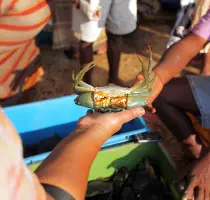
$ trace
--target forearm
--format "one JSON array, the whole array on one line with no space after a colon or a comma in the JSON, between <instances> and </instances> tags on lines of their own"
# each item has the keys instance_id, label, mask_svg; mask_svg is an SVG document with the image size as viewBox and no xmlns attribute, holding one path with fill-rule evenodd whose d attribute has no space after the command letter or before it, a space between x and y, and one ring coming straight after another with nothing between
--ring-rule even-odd
<instances>
[{"instance_id":1,"label":"forearm","mask_svg":"<svg viewBox=\"0 0 210 200\"><path fill-rule=\"evenodd\" d=\"M171 79L177 75L177 74L183 70L183 69L194 56L196 56L205 44L206 40L192 33L182 40L176 43L172 46L166 51L158 65L154 68L154 70L158 75L163 84L165 84Z\"/></svg>"},{"instance_id":2,"label":"forearm","mask_svg":"<svg viewBox=\"0 0 210 200\"><path fill-rule=\"evenodd\" d=\"M50 184L55 185L71 193L74 198L78 200L80 199L84 199L90 167L91 167L92 163L101 147L101 146L106 139L103 137L103 133L101 129L97 127L92 127L87 130L77 130L62 141L53 151L50 155L40 166L36 171L37 174L41 182Z\"/></svg>"}]
</instances>

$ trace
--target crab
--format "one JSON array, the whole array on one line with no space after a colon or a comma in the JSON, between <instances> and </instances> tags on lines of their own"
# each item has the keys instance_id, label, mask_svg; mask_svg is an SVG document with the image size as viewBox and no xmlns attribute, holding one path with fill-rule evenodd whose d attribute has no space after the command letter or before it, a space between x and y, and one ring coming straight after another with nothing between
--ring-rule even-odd
<instances>
[{"instance_id":1,"label":"crab","mask_svg":"<svg viewBox=\"0 0 210 200\"><path fill-rule=\"evenodd\" d=\"M143 80L138 83L132 87L123 87L115 85L109 85L102 87L94 87L86 83L82 80L86 72L93 68L95 66L93 62L87 65L75 76L73 71L72 77L74 82L73 86L74 92L78 95L74 101L76 105L86 107L94 110L98 112L117 112L129 109L136 106L144 106L149 105L148 98L151 94L152 90L152 86L156 78L156 74L151 78L152 66L152 52L150 46L149 47L150 56L149 61L148 68L145 67L139 56L135 54L141 63L142 69L140 73L143 75Z\"/></svg>"}]
</instances>

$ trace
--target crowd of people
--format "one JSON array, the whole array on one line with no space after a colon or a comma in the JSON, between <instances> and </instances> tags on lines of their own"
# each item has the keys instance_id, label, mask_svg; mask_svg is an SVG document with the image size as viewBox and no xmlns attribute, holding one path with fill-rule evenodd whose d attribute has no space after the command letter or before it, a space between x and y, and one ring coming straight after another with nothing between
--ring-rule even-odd
<instances>
[{"instance_id":1,"label":"crowd of people","mask_svg":"<svg viewBox=\"0 0 210 200\"><path fill-rule=\"evenodd\" d=\"M93 43L99 38L101 31L105 26L107 37L107 55L109 63L109 83L120 85L118 74L121 51L121 37L132 32L137 28L137 0L74 0L69 2L58 0L30 0L26 1L20 0L0 0L0 106L5 107L28 102L28 97L36 84L40 81L44 74L44 70L40 58L40 52L35 42L35 38L45 26L55 12L60 2L64 5L72 4L68 19L73 21L70 27L71 22L66 22L71 29L78 33L80 39L79 46L79 57L81 69L87 64L93 61ZM164 123L172 132L190 151L195 161L195 165L190 173L191 177L190 183L182 199L194 199L194 189L199 188L198 199L203 200L210 200L210 155L208 147L203 144L187 113L193 114L199 121L203 128L210 128L210 115L209 92L210 82L209 53L208 44L210 40L210 19L209 0L198 0L195 5L195 11L193 15L191 25L186 34L167 49L159 62L152 70L152 76L157 75L152 88L152 95L148 97L149 104L154 106L157 114ZM0 149L1 153L0 176L0 198L5 200L46 199L84 199L91 165L104 142L121 128L123 124L139 116L143 116L146 108L135 107L118 113L110 113L102 114L89 110L87 114L78 121L76 129L63 140L42 163L33 175L24 163L22 143L15 129L1 110L0 114ZM206 50L204 71L199 75L176 77L195 56L204 49ZM87 83L91 83L91 72L84 78ZM142 80L142 76L138 75L135 84ZM86 148L79 148L85 144Z\"/></svg>"}]
</instances>

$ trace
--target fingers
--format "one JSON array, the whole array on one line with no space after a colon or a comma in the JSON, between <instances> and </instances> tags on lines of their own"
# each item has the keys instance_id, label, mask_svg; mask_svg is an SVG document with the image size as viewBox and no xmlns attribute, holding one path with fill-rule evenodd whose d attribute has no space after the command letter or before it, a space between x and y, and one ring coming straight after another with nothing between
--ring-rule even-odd
<instances>
[{"instance_id":1,"label":"fingers","mask_svg":"<svg viewBox=\"0 0 210 200\"><path fill-rule=\"evenodd\" d=\"M198 185L197 181L195 179L193 180L192 180L187 189L183 198L181 199L184 200L189 200L194 199L194 190Z\"/></svg>"},{"instance_id":2,"label":"fingers","mask_svg":"<svg viewBox=\"0 0 210 200\"><path fill-rule=\"evenodd\" d=\"M210 200L210 190L208 184L206 184L208 186L204 186L206 185L204 184L199 184L195 181L191 183L185 193L185 196L181 199L184 200L191 200L195 199L200 200ZM196 190L197 188L197 192L195 192Z\"/></svg>"},{"instance_id":3,"label":"fingers","mask_svg":"<svg viewBox=\"0 0 210 200\"><path fill-rule=\"evenodd\" d=\"M88 116L92 114L93 114L93 110L88 110L86 113L87 117Z\"/></svg>"},{"instance_id":4,"label":"fingers","mask_svg":"<svg viewBox=\"0 0 210 200\"><path fill-rule=\"evenodd\" d=\"M77 126L83 125L88 123L90 119L89 118L88 116L91 116L93 113L93 111L89 109L86 113L86 115L80 118L77 123Z\"/></svg>"},{"instance_id":5,"label":"fingers","mask_svg":"<svg viewBox=\"0 0 210 200\"><path fill-rule=\"evenodd\" d=\"M136 77L136 79L133 85L134 86L138 84L139 82L144 80L144 76L142 74L138 74Z\"/></svg>"},{"instance_id":6,"label":"fingers","mask_svg":"<svg viewBox=\"0 0 210 200\"><path fill-rule=\"evenodd\" d=\"M113 123L118 125L118 126L130 121L135 118L141 116L145 114L145 112L144 108L140 107L135 107L128 110L127 110L120 112L112 113L108 113L104 114L105 120L107 116ZM103 114L96 112L91 111L93 110L89 110L86 112L86 116L83 117L78 120L77 124L78 126L86 124L92 119L96 119L98 117L103 115ZM100 119L101 121L101 118ZM103 123L103 120L102 121Z\"/></svg>"},{"instance_id":7,"label":"fingers","mask_svg":"<svg viewBox=\"0 0 210 200\"><path fill-rule=\"evenodd\" d=\"M204 199L206 200L210 200L210 192L209 185L205 186L205 195Z\"/></svg>"},{"instance_id":8,"label":"fingers","mask_svg":"<svg viewBox=\"0 0 210 200\"><path fill-rule=\"evenodd\" d=\"M134 107L129 110L126 110L118 113L114 113L115 116L114 117L119 120L121 124L123 124L132 120L132 119L136 119L134 118L141 116L145 114L145 110L141 107Z\"/></svg>"},{"instance_id":9,"label":"fingers","mask_svg":"<svg viewBox=\"0 0 210 200\"><path fill-rule=\"evenodd\" d=\"M204 198L205 192L204 187L200 187L198 192L198 196L197 200L204 200Z\"/></svg>"},{"instance_id":10,"label":"fingers","mask_svg":"<svg viewBox=\"0 0 210 200\"><path fill-rule=\"evenodd\" d=\"M153 104L147 104L149 105L145 106L145 110L149 112L154 113L156 112L156 109L151 105Z\"/></svg>"}]
</instances>

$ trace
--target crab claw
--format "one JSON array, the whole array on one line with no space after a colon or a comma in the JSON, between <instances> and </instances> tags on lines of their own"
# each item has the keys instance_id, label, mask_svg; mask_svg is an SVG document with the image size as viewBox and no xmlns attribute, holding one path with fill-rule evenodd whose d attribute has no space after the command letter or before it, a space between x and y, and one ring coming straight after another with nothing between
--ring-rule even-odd
<instances>
[{"instance_id":1,"label":"crab claw","mask_svg":"<svg viewBox=\"0 0 210 200\"><path fill-rule=\"evenodd\" d=\"M88 84L83 81L82 80L86 72L88 71L95 66L93 62L90 63L83 68L75 77L74 72L73 70L72 76L73 82L74 80L73 88L75 92L75 93L79 94L85 92L89 92L94 91L94 87Z\"/></svg>"},{"instance_id":2,"label":"crab claw","mask_svg":"<svg viewBox=\"0 0 210 200\"><path fill-rule=\"evenodd\" d=\"M75 104L80 106L81 105L85 107L92 108L90 109L94 108L94 104L92 98L92 94L89 92L85 93L80 94L75 100L74 99Z\"/></svg>"},{"instance_id":3,"label":"crab claw","mask_svg":"<svg viewBox=\"0 0 210 200\"><path fill-rule=\"evenodd\" d=\"M154 82L156 78L156 76L153 76L151 80L152 66L152 51L149 45L148 46L150 54L149 62L147 71L146 68L143 62L139 56L140 55L135 54L139 60L142 66L142 70L141 74L143 82L142 80L141 82L134 85L130 90L132 93L145 93L149 92L148 95L150 92L148 91L150 91L151 87Z\"/></svg>"}]
</instances>

